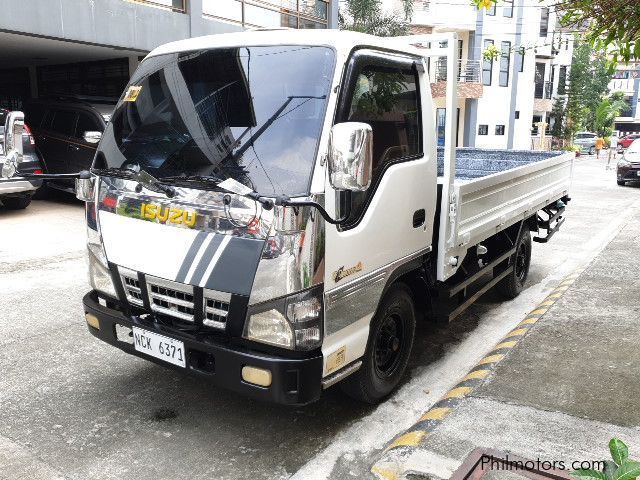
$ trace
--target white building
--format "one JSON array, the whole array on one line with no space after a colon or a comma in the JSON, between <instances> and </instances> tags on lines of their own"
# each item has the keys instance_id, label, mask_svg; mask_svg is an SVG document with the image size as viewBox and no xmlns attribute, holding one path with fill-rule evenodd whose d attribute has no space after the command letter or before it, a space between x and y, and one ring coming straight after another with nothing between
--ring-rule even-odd
<instances>
[{"instance_id":1,"label":"white building","mask_svg":"<svg viewBox=\"0 0 640 480\"><path fill-rule=\"evenodd\" d=\"M479 10L467 0L415 0L411 29L416 33L455 31L459 34L459 100L457 145L475 147L529 149L540 145L538 123L551 124L550 114L555 97L564 93L573 51L573 35L561 32L557 26L555 11L536 0L501 0L490 10ZM436 124L444 125L444 99L439 96L441 92L435 88ZM492 44L504 54L494 60L484 60L482 54ZM400 0L383 0L387 9L401 11Z\"/></svg>"},{"instance_id":2,"label":"white building","mask_svg":"<svg viewBox=\"0 0 640 480\"><path fill-rule=\"evenodd\" d=\"M624 98L627 104L627 109L622 112L620 116L616 118L615 125L615 129L620 131L622 134L640 132L640 110L638 107L640 92L640 61L633 61L628 64L619 64L611 80L608 85L610 92L624 92Z\"/></svg>"}]
</instances>

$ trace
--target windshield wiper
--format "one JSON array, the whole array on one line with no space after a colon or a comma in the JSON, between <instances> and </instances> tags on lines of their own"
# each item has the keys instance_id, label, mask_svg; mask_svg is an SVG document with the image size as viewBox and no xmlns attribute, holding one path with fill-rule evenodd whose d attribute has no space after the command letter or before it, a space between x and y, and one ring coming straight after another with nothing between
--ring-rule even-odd
<instances>
[{"instance_id":1,"label":"windshield wiper","mask_svg":"<svg viewBox=\"0 0 640 480\"><path fill-rule=\"evenodd\" d=\"M129 169L125 169L112 167L105 169L93 169L92 172L98 175L108 176L135 181L138 183L135 189L136 193L140 193L143 186L154 191L165 194L169 198L173 198L177 193L173 187L164 184L160 181L144 170L136 171Z\"/></svg>"}]
</instances>

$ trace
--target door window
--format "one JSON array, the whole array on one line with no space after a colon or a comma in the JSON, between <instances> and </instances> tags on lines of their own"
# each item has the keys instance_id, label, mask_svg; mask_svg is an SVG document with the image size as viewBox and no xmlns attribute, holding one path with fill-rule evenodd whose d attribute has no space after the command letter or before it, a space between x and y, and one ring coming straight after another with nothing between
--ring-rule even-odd
<instances>
[{"instance_id":1,"label":"door window","mask_svg":"<svg viewBox=\"0 0 640 480\"><path fill-rule=\"evenodd\" d=\"M75 128L77 114L74 112L66 110L56 110L51 125L51 130L59 134L69 136L73 135Z\"/></svg>"},{"instance_id":2,"label":"door window","mask_svg":"<svg viewBox=\"0 0 640 480\"><path fill-rule=\"evenodd\" d=\"M402 62L384 61L367 63L363 62L351 78L355 85L351 85L347 92L351 92L351 98L344 102L345 108L341 121L362 122L370 125L373 133L373 158L372 183L368 191L351 194L351 215L347 224L354 225L364 212L368 200L373 194L387 167L400 161L413 159L422 154L420 104L418 74L412 62L407 59Z\"/></svg>"},{"instance_id":3,"label":"door window","mask_svg":"<svg viewBox=\"0 0 640 480\"><path fill-rule=\"evenodd\" d=\"M102 131L102 127L95 118L85 113L80 113L78 119L75 135L78 138L83 138L85 132L90 131L94 132L97 131L99 132Z\"/></svg>"}]
</instances>

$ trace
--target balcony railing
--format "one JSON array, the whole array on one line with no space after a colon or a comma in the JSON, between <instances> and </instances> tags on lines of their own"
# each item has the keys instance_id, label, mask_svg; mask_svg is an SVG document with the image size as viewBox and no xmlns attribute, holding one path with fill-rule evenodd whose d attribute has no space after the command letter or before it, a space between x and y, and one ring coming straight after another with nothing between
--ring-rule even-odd
<instances>
[{"instance_id":1,"label":"balcony railing","mask_svg":"<svg viewBox=\"0 0 640 480\"><path fill-rule=\"evenodd\" d=\"M473 83L481 83L481 62L477 60L459 60L457 70L458 82ZM440 59L436 62L435 69L435 82L447 81L447 64L446 59Z\"/></svg>"},{"instance_id":2,"label":"balcony railing","mask_svg":"<svg viewBox=\"0 0 640 480\"><path fill-rule=\"evenodd\" d=\"M534 98L539 99L552 99L552 94L553 84L549 81L545 82L539 82L535 84L534 94Z\"/></svg>"},{"instance_id":3,"label":"balcony railing","mask_svg":"<svg viewBox=\"0 0 640 480\"><path fill-rule=\"evenodd\" d=\"M125 0L132 3L136 3L145 4L152 6L164 8L177 12L181 12L182 13L186 12L186 0Z\"/></svg>"}]
</instances>

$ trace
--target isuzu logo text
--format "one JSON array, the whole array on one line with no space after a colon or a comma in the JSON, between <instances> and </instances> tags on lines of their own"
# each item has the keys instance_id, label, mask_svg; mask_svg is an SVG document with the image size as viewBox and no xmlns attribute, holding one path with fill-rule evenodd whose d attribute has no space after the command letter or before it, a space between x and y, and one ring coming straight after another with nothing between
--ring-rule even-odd
<instances>
[{"instance_id":1,"label":"isuzu logo text","mask_svg":"<svg viewBox=\"0 0 640 480\"><path fill-rule=\"evenodd\" d=\"M190 211L172 207L168 207L154 204L142 203L140 212L141 218L152 220L157 220L161 223L181 224L190 227L194 227L197 219L197 215L195 211Z\"/></svg>"},{"instance_id":2,"label":"isuzu logo text","mask_svg":"<svg viewBox=\"0 0 640 480\"><path fill-rule=\"evenodd\" d=\"M333 279L336 283L342 279L346 277L354 274L363 270L363 266L362 262L358 262L355 266L348 268L342 266L332 274Z\"/></svg>"}]
</instances>

